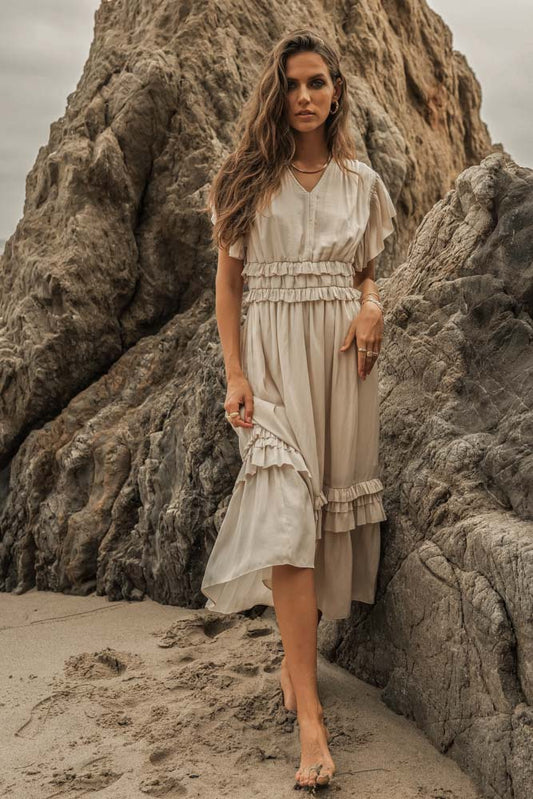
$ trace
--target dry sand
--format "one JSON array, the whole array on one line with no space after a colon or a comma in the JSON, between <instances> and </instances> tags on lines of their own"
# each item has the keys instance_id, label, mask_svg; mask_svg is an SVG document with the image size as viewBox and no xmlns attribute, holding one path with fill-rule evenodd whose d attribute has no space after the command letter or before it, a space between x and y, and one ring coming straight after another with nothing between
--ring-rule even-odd
<instances>
[{"instance_id":1,"label":"dry sand","mask_svg":"<svg viewBox=\"0 0 533 799\"><path fill-rule=\"evenodd\" d=\"M278 680L281 646L273 609L256 619L164 606L148 600L139 603L111 602L94 594L86 598L33 590L20 596L0 593L0 796L21 799L45 799L96 795L102 799L135 799L148 796L253 799L309 795L292 789L299 756L297 725L282 707ZM319 686L337 769L334 787L317 791L318 796L342 795L362 799L471 799L482 796L454 762L437 751L413 723L389 710L380 699L380 691L319 656Z\"/></svg>"}]
</instances>

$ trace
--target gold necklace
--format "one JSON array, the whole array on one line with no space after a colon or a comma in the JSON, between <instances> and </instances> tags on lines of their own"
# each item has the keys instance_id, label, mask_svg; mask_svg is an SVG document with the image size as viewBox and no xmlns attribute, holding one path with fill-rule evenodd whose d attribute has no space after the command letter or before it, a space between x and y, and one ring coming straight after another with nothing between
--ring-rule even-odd
<instances>
[{"instance_id":1,"label":"gold necklace","mask_svg":"<svg viewBox=\"0 0 533 799\"><path fill-rule=\"evenodd\" d=\"M311 171L307 170L303 170L294 165L293 161L289 164L296 170L305 174L313 174L321 171L326 168L329 163L331 160L331 156L330 156L327 161L322 167L317 170L313 170Z\"/></svg>"}]
</instances>

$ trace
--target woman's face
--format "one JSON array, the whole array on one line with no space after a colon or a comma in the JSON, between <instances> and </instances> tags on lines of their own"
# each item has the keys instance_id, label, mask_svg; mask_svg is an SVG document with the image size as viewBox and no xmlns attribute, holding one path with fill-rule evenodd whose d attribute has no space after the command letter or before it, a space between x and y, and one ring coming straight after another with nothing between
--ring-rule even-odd
<instances>
[{"instance_id":1,"label":"woman's face","mask_svg":"<svg viewBox=\"0 0 533 799\"><path fill-rule=\"evenodd\" d=\"M330 108L334 99L338 99L340 92L340 78L336 82L336 87L332 81L326 63L318 53L305 51L288 56L286 64L286 74L288 86L287 95L287 110L289 126L302 133L314 130L324 124L330 112ZM306 115L301 115L303 111L312 112Z\"/></svg>"}]
</instances>

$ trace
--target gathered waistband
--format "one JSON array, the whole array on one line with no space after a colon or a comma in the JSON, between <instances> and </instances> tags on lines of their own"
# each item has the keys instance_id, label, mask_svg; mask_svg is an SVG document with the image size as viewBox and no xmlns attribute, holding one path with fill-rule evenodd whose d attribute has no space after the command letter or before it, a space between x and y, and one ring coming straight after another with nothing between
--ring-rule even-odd
<instances>
[{"instance_id":1,"label":"gathered waistband","mask_svg":"<svg viewBox=\"0 0 533 799\"><path fill-rule=\"evenodd\" d=\"M288 275L311 274L353 275L355 271L354 265L350 262L334 260L319 260L315 261L309 260L283 260L266 262L250 260L246 262L242 271L243 275L248 277L255 276L275 276Z\"/></svg>"},{"instance_id":2,"label":"gathered waistband","mask_svg":"<svg viewBox=\"0 0 533 799\"><path fill-rule=\"evenodd\" d=\"M316 300L357 300L361 292L353 286L354 270L352 263L340 261L307 261L276 261L270 262L248 261L243 268L242 273L250 289L243 294L243 302L247 304L259 301L269 301L302 302Z\"/></svg>"}]
</instances>

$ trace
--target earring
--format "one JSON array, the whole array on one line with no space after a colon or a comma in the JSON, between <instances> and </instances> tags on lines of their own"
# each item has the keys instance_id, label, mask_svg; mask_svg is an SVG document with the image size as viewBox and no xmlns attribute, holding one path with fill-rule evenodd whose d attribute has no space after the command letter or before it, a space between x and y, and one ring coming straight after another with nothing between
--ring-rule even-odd
<instances>
[{"instance_id":1,"label":"earring","mask_svg":"<svg viewBox=\"0 0 533 799\"><path fill-rule=\"evenodd\" d=\"M335 110L332 110L330 106L330 113L333 114L337 113L339 107L339 103L336 99L333 101L336 105Z\"/></svg>"}]
</instances>

